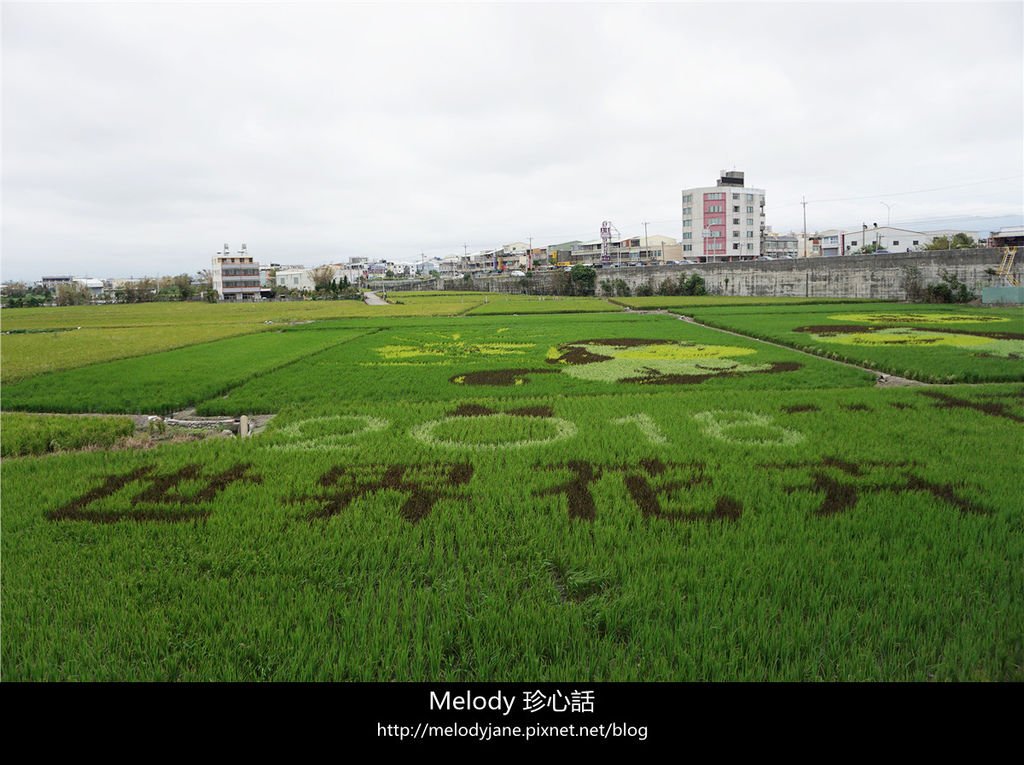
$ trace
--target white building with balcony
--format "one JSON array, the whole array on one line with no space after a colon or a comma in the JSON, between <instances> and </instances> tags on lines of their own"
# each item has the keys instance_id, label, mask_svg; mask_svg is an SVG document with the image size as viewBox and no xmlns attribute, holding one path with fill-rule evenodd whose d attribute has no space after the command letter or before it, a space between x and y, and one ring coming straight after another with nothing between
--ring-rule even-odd
<instances>
[{"instance_id":1,"label":"white building with balcony","mask_svg":"<svg viewBox=\"0 0 1024 765\"><path fill-rule=\"evenodd\" d=\"M212 259L212 273L213 289L223 301L255 301L260 299L260 264L247 254L246 245L242 244L240 250L234 255L230 254L229 246L225 244L222 252L218 252Z\"/></svg>"}]
</instances>

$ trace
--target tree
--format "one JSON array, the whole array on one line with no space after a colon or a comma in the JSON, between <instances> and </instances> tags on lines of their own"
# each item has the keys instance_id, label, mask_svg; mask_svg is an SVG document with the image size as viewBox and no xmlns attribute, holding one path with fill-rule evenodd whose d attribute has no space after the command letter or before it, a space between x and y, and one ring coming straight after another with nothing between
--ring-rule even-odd
<instances>
[{"instance_id":1,"label":"tree","mask_svg":"<svg viewBox=\"0 0 1024 765\"><path fill-rule=\"evenodd\" d=\"M312 270L312 276L314 284L314 288L316 292L325 292L329 291L334 279L334 273L332 267L324 265L316 268Z\"/></svg>"},{"instance_id":2,"label":"tree","mask_svg":"<svg viewBox=\"0 0 1024 765\"><path fill-rule=\"evenodd\" d=\"M688 296L703 296L707 294L705 280L699 275L694 273L684 282L682 282L682 277L680 277L682 284L682 289L680 294Z\"/></svg>"},{"instance_id":3,"label":"tree","mask_svg":"<svg viewBox=\"0 0 1024 765\"><path fill-rule=\"evenodd\" d=\"M131 282L125 282L116 290L115 295L118 302L131 303L135 303L150 302L155 300L158 289L157 283L152 278L146 278Z\"/></svg>"},{"instance_id":4,"label":"tree","mask_svg":"<svg viewBox=\"0 0 1024 765\"><path fill-rule=\"evenodd\" d=\"M580 295L594 295L597 275L596 270L591 267L580 265L574 265L569 273L573 294Z\"/></svg>"},{"instance_id":5,"label":"tree","mask_svg":"<svg viewBox=\"0 0 1024 765\"><path fill-rule=\"evenodd\" d=\"M3 305L8 308L29 307L36 307L43 306L52 299L52 292L44 286L36 286L30 287L21 282L9 282L4 286Z\"/></svg>"},{"instance_id":6,"label":"tree","mask_svg":"<svg viewBox=\"0 0 1024 765\"><path fill-rule=\"evenodd\" d=\"M88 288L83 285L76 282L72 282L59 285L57 291L56 302L58 306L86 305L90 303L92 299L92 295Z\"/></svg>"},{"instance_id":7,"label":"tree","mask_svg":"<svg viewBox=\"0 0 1024 765\"><path fill-rule=\"evenodd\" d=\"M902 266L901 287L905 292L907 300L911 302L918 302L925 299L926 294L923 282L923 277L919 268L915 266Z\"/></svg>"},{"instance_id":8,"label":"tree","mask_svg":"<svg viewBox=\"0 0 1024 765\"><path fill-rule=\"evenodd\" d=\"M925 289L927 301L933 303L967 303L977 299L977 295L967 287L967 285L959 280L955 273L941 271L942 282L930 285Z\"/></svg>"},{"instance_id":9,"label":"tree","mask_svg":"<svg viewBox=\"0 0 1024 765\"><path fill-rule=\"evenodd\" d=\"M930 251L958 249L963 248L968 248L976 246L976 242L973 237L965 233L961 232L955 234L951 237L944 235L937 236L924 249Z\"/></svg>"},{"instance_id":10,"label":"tree","mask_svg":"<svg viewBox=\"0 0 1024 765\"><path fill-rule=\"evenodd\" d=\"M196 280L199 284L198 288L208 302L217 302L218 297L216 293L213 289L213 275L211 270L204 269L197 272Z\"/></svg>"},{"instance_id":11,"label":"tree","mask_svg":"<svg viewBox=\"0 0 1024 765\"><path fill-rule=\"evenodd\" d=\"M630 297L632 293L630 286L624 279L618 278L613 281L612 285L614 292L617 297Z\"/></svg>"}]
</instances>

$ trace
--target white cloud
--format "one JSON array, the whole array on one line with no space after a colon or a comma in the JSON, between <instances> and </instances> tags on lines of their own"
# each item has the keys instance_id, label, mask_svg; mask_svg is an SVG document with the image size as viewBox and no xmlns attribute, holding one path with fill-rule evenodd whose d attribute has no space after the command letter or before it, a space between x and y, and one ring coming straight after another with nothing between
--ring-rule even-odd
<instances>
[{"instance_id":1,"label":"white cloud","mask_svg":"<svg viewBox=\"0 0 1024 765\"><path fill-rule=\"evenodd\" d=\"M638 5L4 4L3 9L3 278L36 278L44 271L110 275L198 271L223 242L242 243L261 260L315 263L355 254L405 259L535 237L535 243L596 236L599 221L610 217L624 233L651 219L653 231L676 234L680 188L712 182L721 168L745 169L750 184L768 189L768 222L778 230L798 226L801 200L879 195L877 199L808 205L811 226L841 225L885 212L879 201L895 202L894 221L951 214L1021 214L1024 118L1020 4ZM898 197L883 194L1010 176L1006 182Z\"/></svg>"}]
</instances>

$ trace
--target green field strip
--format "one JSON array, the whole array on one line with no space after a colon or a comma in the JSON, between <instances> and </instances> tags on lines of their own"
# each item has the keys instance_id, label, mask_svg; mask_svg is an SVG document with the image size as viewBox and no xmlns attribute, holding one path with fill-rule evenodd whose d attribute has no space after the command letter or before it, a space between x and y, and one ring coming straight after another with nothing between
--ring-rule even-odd
<instances>
[{"instance_id":1,"label":"green field strip","mask_svg":"<svg viewBox=\"0 0 1024 765\"><path fill-rule=\"evenodd\" d=\"M62 331L48 330L26 330L24 334L5 334L0 341L0 378L5 384L43 373L82 367L114 360L142 356L268 330L264 325L241 326L209 325L190 325L184 332L182 327L160 325L139 327L92 327Z\"/></svg>"},{"instance_id":2,"label":"green field strip","mask_svg":"<svg viewBox=\"0 0 1024 765\"><path fill-rule=\"evenodd\" d=\"M606 399L542 397L477 403L500 411L462 409L468 402L340 402L282 412L263 436L167 447L144 453L83 453L13 460L0 477L4 499L2 665L7 680L442 681L925 681L1022 679L1024 511L1019 502L1017 461L991 457L1020 455L1021 385L943 388L952 404L921 389L660 392Z\"/></svg>"},{"instance_id":3,"label":"green field strip","mask_svg":"<svg viewBox=\"0 0 1024 765\"><path fill-rule=\"evenodd\" d=\"M475 307L467 313L478 316L491 315L550 314L607 313L622 311L621 307L613 305L610 301L601 298L587 297L574 297L507 295L499 293L489 293L489 301Z\"/></svg>"},{"instance_id":4,"label":"green field strip","mask_svg":"<svg viewBox=\"0 0 1024 765\"><path fill-rule=\"evenodd\" d=\"M665 386L771 390L777 388L853 387L873 384L874 378L864 371L844 368L783 348L771 348L750 340L723 342L719 331L696 326L667 315L631 315L618 312L568 316L466 317L455 322L421 320L412 325L395 326L276 373L262 376L231 391L227 396L204 400L196 409L202 415L278 412L284 406L342 399L369 400L385 397L394 401L474 398L482 395L569 396L602 393L654 392ZM624 348L608 343L616 337L628 339ZM587 339L594 339L604 347L587 349Z\"/></svg>"},{"instance_id":5,"label":"green field strip","mask_svg":"<svg viewBox=\"0 0 1024 765\"><path fill-rule=\"evenodd\" d=\"M5 412L0 415L0 455L6 458L30 455L36 455L82 448L101 448L113 446L120 438L131 435L135 430L134 420L126 417L107 417L55 415L42 415Z\"/></svg>"},{"instance_id":6,"label":"green field strip","mask_svg":"<svg viewBox=\"0 0 1024 765\"><path fill-rule=\"evenodd\" d=\"M329 334L303 332L299 330L276 330L216 341L150 355L102 363L65 371L39 375L3 387L3 406L5 410L57 412L167 413L225 393L246 381L282 368L296 361L363 335L367 331L339 330Z\"/></svg>"},{"instance_id":7,"label":"green field strip","mask_svg":"<svg viewBox=\"0 0 1024 765\"><path fill-rule=\"evenodd\" d=\"M705 325L793 348L818 356L873 368L886 373L934 384L1024 381L1024 312L972 309L959 306L892 306L867 305L848 311L805 307L757 312L737 312L732 309L710 309L683 312Z\"/></svg>"}]
</instances>

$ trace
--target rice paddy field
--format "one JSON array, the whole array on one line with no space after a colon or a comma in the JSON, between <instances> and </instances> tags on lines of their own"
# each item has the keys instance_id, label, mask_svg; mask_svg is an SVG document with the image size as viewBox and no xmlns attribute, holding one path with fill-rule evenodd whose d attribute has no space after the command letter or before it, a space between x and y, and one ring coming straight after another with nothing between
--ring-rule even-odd
<instances>
[{"instance_id":1,"label":"rice paddy field","mask_svg":"<svg viewBox=\"0 0 1024 765\"><path fill-rule=\"evenodd\" d=\"M783 344L821 355L867 365L884 372L935 383L1002 381L1024 381L1024 312L1019 308L983 308L941 305L898 305L886 303L846 306L822 305L746 306L722 306L682 305L669 308L673 312L692 316L702 323Z\"/></svg>"},{"instance_id":2,"label":"rice paddy field","mask_svg":"<svg viewBox=\"0 0 1024 765\"><path fill-rule=\"evenodd\" d=\"M350 314L271 314L259 330L24 376L2 386L2 672L5 680L946 681L1024 679L1024 503L1020 491L1024 379L1014 345L1020 315L969 308L874 305L665 306L743 335L697 325L672 313L640 314L603 301L477 295L388 296L394 305ZM105 435L84 435L80 451L8 450L10 433L54 419L70 429L102 418L37 418L39 412L155 414L194 405L201 415L275 415L252 439L214 438L141 450L103 447ZM876 374L824 357L825 339L911 328L925 338L955 334L993 342L918 342L905 348L904 368L928 378L981 381L877 387ZM224 305L167 316L145 305L118 318L139 327L232 325L243 312ZM874 344L837 344L850 358L878 365L897 352L884 338ZM821 357L759 341L799 329ZM33 310L3 312L4 329Z\"/></svg>"}]
</instances>

